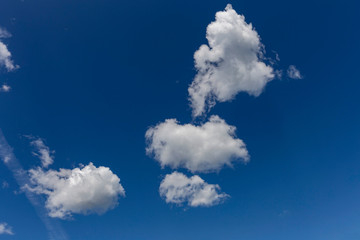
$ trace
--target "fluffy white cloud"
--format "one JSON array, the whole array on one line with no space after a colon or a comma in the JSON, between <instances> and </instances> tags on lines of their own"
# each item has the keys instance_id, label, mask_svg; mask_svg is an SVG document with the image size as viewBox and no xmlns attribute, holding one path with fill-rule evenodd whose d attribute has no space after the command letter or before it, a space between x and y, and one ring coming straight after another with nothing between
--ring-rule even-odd
<instances>
[{"instance_id":1,"label":"fluffy white cloud","mask_svg":"<svg viewBox=\"0 0 360 240\"><path fill-rule=\"evenodd\" d=\"M187 205L192 207L205 206L212 206L220 203L228 197L230 197L224 193L219 193L220 189L218 185L206 183L203 179L196 175L189 178L183 174L178 172L174 172L171 174L167 174L161 183L159 190L161 197L163 197L167 203L173 203L179 205L187 204Z\"/></svg>"},{"instance_id":2,"label":"fluffy white cloud","mask_svg":"<svg viewBox=\"0 0 360 240\"><path fill-rule=\"evenodd\" d=\"M296 79L301 79L303 78L300 72L294 65L290 65L287 71L287 74L289 78Z\"/></svg>"},{"instance_id":3,"label":"fluffy white cloud","mask_svg":"<svg viewBox=\"0 0 360 240\"><path fill-rule=\"evenodd\" d=\"M241 139L236 138L235 134L236 128L227 124L224 120L217 116L211 116L209 121L199 126L189 124L181 125L174 119L167 119L166 121L148 129L145 136L147 140L148 144L146 151L148 155L153 155L156 160L160 163L162 167L168 166L172 168L185 168L193 172L205 172L218 171L224 166L231 166L234 161L241 160L245 162L249 160L248 152L244 143Z\"/></svg>"},{"instance_id":4,"label":"fluffy white cloud","mask_svg":"<svg viewBox=\"0 0 360 240\"><path fill-rule=\"evenodd\" d=\"M89 214L93 213L102 214L115 207L118 203L119 196L125 196L125 192L120 182L119 177L112 172L109 168L101 166L96 168L92 163L81 168L67 169L61 169L58 171L51 170L45 171L41 168L28 170L32 186L27 186L28 190L38 194L47 194L46 207L49 211L49 216L65 219L71 217L72 213L83 214Z\"/></svg>"},{"instance_id":5,"label":"fluffy white cloud","mask_svg":"<svg viewBox=\"0 0 360 240\"><path fill-rule=\"evenodd\" d=\"M14 234L11 227L7 225L9 224L6 223L0 223L0 235L3 234L13 235Z\"/></svg>"},{"instance_id":6,"label":"fluffy white cloud","mask_svg":"<svg viewBox=\"0 0 360 240\"><path fill-rule=\"evenodd\" d=\"M52 164L53 164L54 160L53 159L53 155L54 151L51 151L48 146L45 145L44 141L40 138L39 138L30 142L31 145L35 147L35 152L33 152L33 155L37 156L41 161L43 167L47 167Z\"/></svg>"},{"instance_id":7,"label":"fluffy white cloud","mask_svg":"<svg viewBox=\"0 0 360 240\"><path fill-rule=\"evenodd\" d=\"M223 102L233 99L238 92L246 92L251 95L258 96L263 90L266 84L273 79L275 75L272 67L263 63L263 46L260 41L260 37L251 24L245 23L245 17L236 13L236 12L229 3L225 10L216 13L216 20L208 25L206 36L209 45L203 45L194 53L195 66L198 72L188 90L190 97L191 106L193 109L193 116L200 116L215 105L216 101Z\"/></svg>"}]
</instances>

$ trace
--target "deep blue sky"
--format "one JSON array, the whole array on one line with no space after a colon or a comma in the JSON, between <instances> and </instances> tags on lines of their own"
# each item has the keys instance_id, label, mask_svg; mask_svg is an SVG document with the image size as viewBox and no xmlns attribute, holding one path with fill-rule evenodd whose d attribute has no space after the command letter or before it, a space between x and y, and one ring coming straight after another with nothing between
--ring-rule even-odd
<instances>
[{"instance_id":1,"label":"deep blue sky","mask_svg":"<svg viewBox=\"0 0 360 240\"><path fill-rule=\"evenodd\" d=\"M119 200L119 206L103 215L75 215L73 220L59 220L70 239L124 239L129 240L158 239L176 239L317 240L360 240L360 124L360 84L358 71L360 3L353 1L190 1L38 0L5 0L0 2L0 26L6 28L13 36L5 41L20 69L12 73L1 72L0 81L11 85L12 91L0 94L0 127L24 168L28 169L38 164L37 159L32 156L28 141L21 136L28 134L44 138L50 148L56 150L54 169L71 167L92 162L97 166L106 166L119 176L128 196ZM146 156L144 135L148 127L170 118L176 118L182 123L192 122L191 113L187 98L187 88L195 74L193 55L200 45L205 43L206 26L213 20L216 12L224 9L227 3L254 25L266 47L268 57L274 57L273 50L279 54L281 60L278 66L285 69L289 64L296 64L305 78L298 80L274 80L267 85L265 92L256 98L241 92L232 102L217 104L212 111L237 128L237 136L245 141L252 159L247 165L239 164L234 169L226 168L218 173L199 175L208 182L217 184L232 197L222 204L207 208L182 208L166 204L159 195L158 188L163 177L170 169L161 169L156 161ZM6 222L14 228L15 236L0 235L1 239L48 239L47 231L24 194L13 194L19 189L10 171L1 163L0 168L0 181L7 181L10 188L0 189L0 222Z\"/></svg>"}]
</instances>

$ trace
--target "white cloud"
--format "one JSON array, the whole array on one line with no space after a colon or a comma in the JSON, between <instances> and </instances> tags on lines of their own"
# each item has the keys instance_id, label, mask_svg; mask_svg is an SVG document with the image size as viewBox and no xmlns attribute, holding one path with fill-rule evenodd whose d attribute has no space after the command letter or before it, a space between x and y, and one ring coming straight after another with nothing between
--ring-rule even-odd
<instances>
[{"instance_id":1,"label":"white cloud","mask_svg":"<svg viewBox=\"0 0 360 240\"><path fill-rule=\"evenodd\" d=\"M93 213L102 214L109 210L114 208L118 203L119 196L125 196L125 192L120 182L119 177L112 172L109 168L101 166L96 168L92 163L81 168L67 169L60 169L59 171L51 170L45 171L41 168L28 170L32 186L27 186L27 189L35 193L47 195L46 207L49 211L49 216L64 219L71 217L73 213L86 215Z\"/></svg>"},{"instance_id":2,"label":"white cloud","mask_svg":"<svg viewBox=\"0 0 360 240\"><path fill-rule=\"evenodd\" d=\"M12 59L11 56L12 56L6 45L1 41L0 42L0 66L4 66L7 70L8 71L12 71L18 68L19 66L14 64ZM11 34L4 29L2 28L0 28L0 39L5 38L7 38L11 37Z\"/></svg>"},{"instance_id":3,"label":"white cloud","mask_svg":"<svg viewBox=\"0 0 360 240\"><path fill-rule=\"evenodd\" d=\"M52 164L53 164L54 160L52 159L54 158L53 155L54 151L50 151L49 147L45 145L44 141L40 138L37 139L32 141L31 140L30 144L35 147L36 151L32 153L34 154L33 155L37 156L41 161L43 167L45 167L45 168Z\"/></svg>"},{"instance_id":4,"label":"white cloud","mask_svg":"<svg viewBox=\"0 0 360 240\"><path fill-rule=\"evenodd\" d=\"M260 41L260 37L251 24L245 23L245 17L236 13L236 12L229 3L225 10L216 13L216 20L208 25L206 36L209 45L203 45L194 53L195 66L198 72L194 80L188 90L189 92L191 105L193 109L193 116L199 116L203 114L215 105L216 101L223 102L231 100L240 92L246 92L251 95L258 96L263 90L266 84L274 78L273 68L263 62L263 45Z\"/></svg>"},{"instance_id":5,"label":"white cloud","mask_svg":"<svg viewBox=\"0 0 360 240\"><path fill-rule=\"evenodd\" d=\"M196 175L189 178L183 174L178 172L174 172L171 174L167 174L161 183L159 188L160 196L164 198L167 203L173 203L178 205L182 205L186 203L187 205L192 207L205 206L212 206L220 203L230 196L224 193L219 193L220 189L218 185L206 183L203 179Z\"/></svg>"},{"instance_id":6,"label":"white cloud","mask_svg":"<svg viewBox=\"0 0 360 240\"><path fill-rule=\"evenodd\" d=\"M6 223L0 223L0 235L5 234L12 235L14 234L11 227L7 225L9 224Z\"/></svg>"},{"instance_id":7,"label":"white cloud","mask_svg":"<svg viewBox=\"0 0 360 240\"><path fill-rule=\"evenodd\" d=\"M294 65L290 65L287 71L287 74L289 78L296 79L301 79L303 78L300 72Z\"/></svg>"},{"instance_id":8,"label":"white cloud","mask_svg":"<svg viewBox=\"0 0 360 240\"><path fill-rule=\"evenodd\" d=\"M3 84L0 88L0 92L8 92L12 89L11 88L9 85L5 84Z\"/></svg>"},{"instance_id":9,"label":"white cloud","mask_svg":"<svg viewBox=\"0 0 360 240\"><path fill-rule=\"evenodd\" d=\"M224 166L232 166L232 163L241 159L242 161L247 162L249 158L248 152L244 143L241 139L236 138L235 134L236 128L227 124L224 120L217 116L211 116L209 121L199 126L189 124L181 125L174 119L167 119L166 121L148 129L145 136L147 140L148 144L146 151L148 155L153 155L156 160L160 163L162 167L168 166L172 168L185 168L193 172L205 172L218 171Z\"/></svg>"}]
</instances>

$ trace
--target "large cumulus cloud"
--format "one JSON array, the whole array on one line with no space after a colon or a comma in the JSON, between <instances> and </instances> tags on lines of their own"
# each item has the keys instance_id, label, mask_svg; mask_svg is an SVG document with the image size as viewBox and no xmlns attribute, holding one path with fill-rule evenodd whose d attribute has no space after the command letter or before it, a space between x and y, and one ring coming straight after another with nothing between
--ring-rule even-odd
<instances>
[{"instance_id":1,"label":"large cumulus cloud","mask_svg":"<svg viewBox=\"0 0 360 240\"><path fill-rule=\"evenodd\" d=\"M217 116L211 116L208 122L198 126L190 124L181 125L174 119L168 119L164 122L150 128L146 133L146 137L148 144L146 151L148 155L153 155L156 160L160 163L162 167L168 166L174 169L179 168L185 168L192 172L211 172L218 171L225 166L232 166L233 162L240 161L247 162L249 158L248 152L243 141L235 136L236 127L227 124L224 120Z\"/></svg>"},{"instance_id":2,"label":"large cumulus cloud","mask_svg":"<svg viewBox=\"0 0 360 240\"><path fill-rule=\"evenodd\" d=\"M197 75L188 90L193 111L193 116L199 116L203 114L215 105L216 101L223 102L233 99L238 92L246 92L251 95L258 96L263 90L266 84L275 77L273 68L263 61L263 45L260 40L260 37L251 24L245 23L245 17L236 13L236 12L229 3L224 11L217 12L215 21L208 25L206 36L209 45L204 44L194 53L195 66L197 70Z\"/></svg>"}]
</instances>

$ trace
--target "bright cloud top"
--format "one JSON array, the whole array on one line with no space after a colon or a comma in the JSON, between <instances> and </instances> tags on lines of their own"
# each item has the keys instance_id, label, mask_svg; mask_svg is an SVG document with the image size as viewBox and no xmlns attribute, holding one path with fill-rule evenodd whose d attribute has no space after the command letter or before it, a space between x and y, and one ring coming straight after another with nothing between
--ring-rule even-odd
<instances>
[{"instance_id":1,"label":"bright cloud top","mask_svg":"<svg viewBox=\"0 0 360 240\"><path fill-rule=\"evenodd\" d=\"M148 144L146 151L148 155L153 155L156 160L160 163L162 167L168 166L174 169L179 168L185 168L193 172L207 172L218 171L224 166L232 166L232 163L240 159L246 163L249 159L248 152L244 143L241 139L236 138L235 134L236 128L227 124L224 120L217 116L211 116L209 121L199 126L189 124L181 125L174 119L168 119L164 122L157 125L149 129L146 133L146 137Z\"/></svg>"},{"instance_id":2,"label":"bright cloud top","mask_svg":"<svg viewBox=\"0 0 360 240\"><path fill-rule=\"evenodd\" d=\"M14 234L11 227L7 225L9 224L6 223L0 223L0 235L5 234L12 235Z\"/></svg>"},{"instance_id":3,"label":"bright cloud top","mask_svg":"<svg viewBox=\"0 0 360 240\"><path fill-rule=\"evenodd\" d=\"M4 66L5 67L7 71L12 71L14 70L19 67L13 63L11 52L10 52L5 44L0 40L0 66ZM0 28L0 39L7 38L11 37L11 34L9 33L4 29Z\"/></svg>"},{"instance_id":4,"label":"bright cloud top","mask_svg":"<svg viewBox=\"0 0 360 240\"><path fill-rule=\"evenodd\" d=\"M218 185L206 183L203 179L196 175L189 178L183 174L178 172L174 172L171 174L167 174L161 183L159 190L161 197L163 197L167 203L173 203L179 205L187 204L187 205L192 207L205 206L212 206L220 203L224 201L229 196L224 193L219 193L220 189Z\"/></svg>"},{"instance_id":5,"label":"bright cloud top","mask_svg":"<svg viewBox=\"0 0 360 240\"><path fill-rule=\"evenodd\" d=\"M300 72L294 65L290 65L287 71L287 75L289 78L296 79L301 79L303 78Z\"/></svg>"},{"instance_id":6,"label":"bright cloud top","mask_svg":"<svg viewBox=\"0 0 360 240\"><path fill-rule=\"evenodd\" d=\"M43 167L47 168L49 165L53 164L54 160L52 159L54 158L53 155L54 151L51 151L48 146L45 145L44 141L40 138L39 138L30 142L31 145L35 147L35 152L33 152L33 155L37 156L41 161Z\"/></svg>"},{"instance_id":7,"label":"bright cloud top","mask_svg":"<svg viewBox=\"0 0 360 240\"><path fill-rule=\"evenodd\" d=\"M194 118L203 114L215 105L216 101L223 102L233 99L238 92L246 92L251 95L258 96L263 90L266 84L274 78L273 68L267 65L262 61L263 55L263 46L260 41L260 37L251 24L245 23L245 17L236 13L236 12L229 3L225 10L216 13L216 20L208 25L206 36L209 45L203 45L194 53L195 66L198 72L194 80L188 90Z\"/></svg>"},{"instance_id":8,"label":"bright cloud top","mask_svg":"<svg viewBox=\"0 0 360 240\"><path fill-rule=\"evenodd\" d=\"M112 172L109 168L101 166L96 168L92 163L81 168L67 169L61 169L58 171L51 170L45 171L41 168L33 169L29 171L31 181L33 185L27 189L38 194L43 194L47 195L46 207L49 211L49 216L65 219L71 217L72 213L83 214L87 215L93 213L102 214L115 207L118 203L119 196L125 196L125 192L120 182L119 177Z\"/></svg>"}]
</instances>

